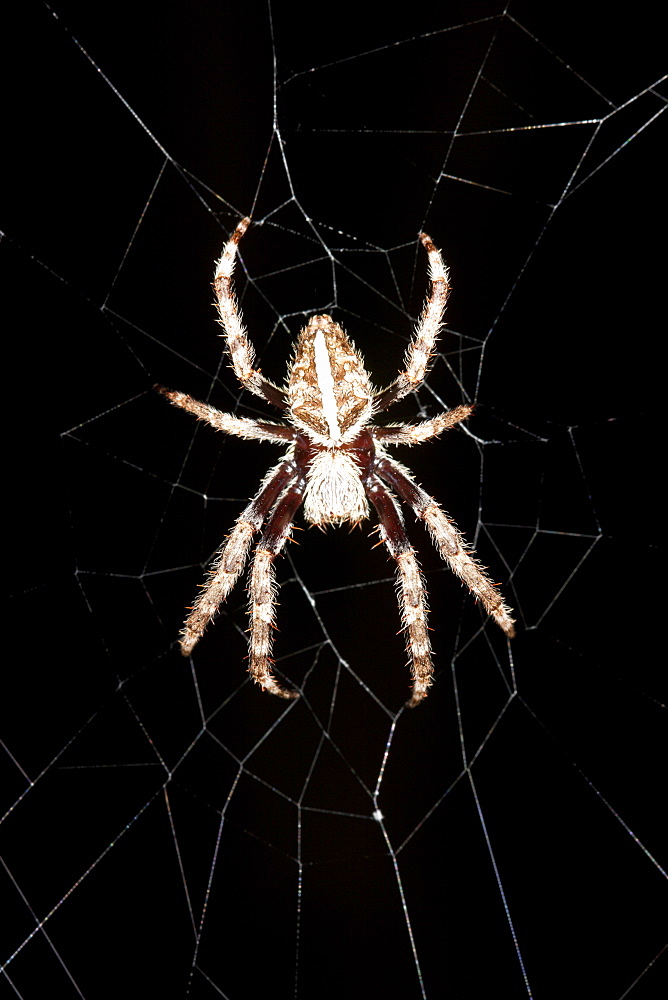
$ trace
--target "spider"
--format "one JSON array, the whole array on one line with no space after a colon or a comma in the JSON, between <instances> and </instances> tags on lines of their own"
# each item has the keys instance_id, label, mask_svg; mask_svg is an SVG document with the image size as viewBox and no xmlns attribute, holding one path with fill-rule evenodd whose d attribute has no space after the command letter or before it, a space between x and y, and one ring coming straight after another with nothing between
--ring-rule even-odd
<instances>
[{"instance_id":1,"label":"spider","mask_svg":"<svg viewBox=\"0 0 668 1000\"><path fill-rule=\"evenodd\" d=\"M214 282L219 317L234 371L242 386L284 413L287 423L241 418L218 410L183 393L156 386L174 404L226 434L289 446L285 454L264 478L258 492L238 518L220 551L182 629L180 644L183 655L189 655L236 582L245 565L252 538L267 522L255 551L250 576L249 673L262 689L285 699L299 695L281 686L270 669L276 586L273 562L290 536L295 515L303 502L306 521L322 528L347 522L355 525L369 515L369 503L378 516L380 536L397 567L399 601L412 675L412 694L408 704L415 707L426 695L433 679L425 588L415 552L407 537L397 494L427 526L439 553L509 638L514 635L513 618L499 591L472 554L452 520L414 480L406 468L387 454L387 446L421 444L469 417L473 407L463 404L428 420L396 426L375 426L371 419L420 386L427 374L449 292L448 275L440 254L428 234L418 236L429 257L430 292L405 358L405 369L386 389L374 390L361 358L342 328L328 315L313 315L298 337L285 389L267 380L255 365L255 353L242 322L231 283L240 241L251 223L247 217L238 224L217 264Z\"/></svg>"}]
</instances>

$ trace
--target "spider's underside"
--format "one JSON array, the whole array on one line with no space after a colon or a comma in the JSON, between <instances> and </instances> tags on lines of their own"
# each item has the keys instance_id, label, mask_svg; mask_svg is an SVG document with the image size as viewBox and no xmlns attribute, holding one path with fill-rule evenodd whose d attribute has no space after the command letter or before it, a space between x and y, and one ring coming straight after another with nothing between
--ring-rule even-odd
<instances>
[{"instance_id":1,"label":"spider's underside","mask_svg":"<svg viewBox=\"0 0 668 1000\"><path fill-rule=\"evenodd\" d=\"M276 584L273 562L289 536L297 510L303 503L306 520L321 527L346 522L357 523L369 515L369 501L378 516L380 536L397 565L400 608L410 657L413 687L409 706L417 705L426 695L433 676L424 583L414 551L406 535L401 509L394 495L403 500L426 525L440 554L509 637L514 636L513 619L499 591L467 548L457 528L440 506L414 482L407 469L387 455L387 445L423 443L468 417L473 407L464 405L420 423L385 427L372 425L372 417L416 389L424 382L440 327L449 289L447 271L430 237L423 233L419 237L429 256L430 292L405 358L405 368L387 389L374 391L360 356L341 327L328 315L313 316L299 335L285 390L268 381L254 365L256 355L243 326L231 285L238 245L251 222L247 217L236 227L217 265L214 284L220 318L234 370L242 386L284 412L287 424L234 417L181 393L158 387L170 401L227 434L288 445L287 453L265 478L258 493L241 514L215 560L206 583L187 618L181 636L181 651L188 656L232 589L244 567L253 537L267 522L254 555L250 581L250 609L249 672L262 689L284 698L297 698L297 692L281 687L271 671L271 654Z\"/></svg>"}]
</instances>

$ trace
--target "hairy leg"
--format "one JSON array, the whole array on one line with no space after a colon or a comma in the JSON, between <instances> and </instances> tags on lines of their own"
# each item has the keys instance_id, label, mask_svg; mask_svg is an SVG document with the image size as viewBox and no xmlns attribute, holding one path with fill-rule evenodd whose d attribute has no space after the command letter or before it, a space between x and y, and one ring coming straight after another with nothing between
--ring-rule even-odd
<instances>
[{"instance_id":1,"label":"hairy leg","mask_svg":"<svg viewBox=\"0 0 668 1000\"><path fill-rule=\"evenodd\" d=\"M416 484L406 470L398 463L384 457L376 463L376 470L379 476L394 489L404 501L410 504L417 516L425 522L442 557L454 572L481 602L487 612L510 639L515 635L514 622L510 608L506 605L498 587L489 579L480 563L469 554L465 541L453 522L436 502Z\"/></svg>"},{"instance_id":2,"label":"hairy leg","mask_svg":"<svg viewBox=\"0 0 668 1000\"><path fill-rule=\"evenodd\" d=\"M377 476L371 474L364 480L367 493L379 517L381 536L390 554L397 564L397 578L402 625L406 633L406 646L410 657L413 691L407 706L414 707L426 696L433 679L433 669L431 657L431 646L428 633L426 596L421 572L414 551L407 538L400 509L389 492Z\"/></svg>"},{"instance_id":3,"label":"hairy leg","mask_svg":"<svg viewBox=\"0 0 668 1000\"><path fill-rule=\"evenodd\" d=\"M255 352L243 324L232 286L232 280L239 243L250 224L250 218L244 218L239 224L226 245L222 255L217 263L213 286L217 301L220 322L224 330L228 349L236 376L245 388L279 408L285 408L287 404L285 394L282 389L265 379L259 369L254 368Z\"/></svg>"},{"instance_id":4,"label":"hairy leg","mask_svg":"<svg viewBox=\"0 0 668 1000\"><path fill-rule=\"evenodd\" d=\"M399 426L372 427L371 432L374 439L381 445L401 444L419 444L439 435L467 418L475 407L468 405L461 405L430 419L414 424L403 424Z\"/></svg>"},{"instance_id":5,"label":"hairy leg","mask_svg":"<svg viewBox=\"0 0 668 1000\"><path fill-rule=\"evenodd\" d=\"M225 433L247 439L270 441L281 444L294 440L296 433L293 428L267 421L236 417L231 414L223 412L208 404L201 402L186 394L157 385L154 388L163 395L174 405L192 414L215 429Z\"/></svg>"},{"instance_id":6,"label":"hairy leg","mask_svg":"<svg viewBox=\"0 0 668 1000\"><path fill-rule=\"evenodd\" d=\"M298 476L284 492L272 513L254 556L249 589L250 595L249 613L251 618L249 650L249 671L253 680L268 692L283 698L297 698L299 693L284 688L278 683L271 670L271 655L274 629L276 584L275 580L274 561L289 536L295 514L303 499L306 483L304 476Z\"/></svg>"},{"instance_id":7,"label":"hairy leg","mask_svg":"<svg viewBox=\"0 0 668 1000\"><path fill-rule=\"evenodd\" d=\"M289 458L270 471L257 495L241 514L216 559L203 588L192 607L181 634L180 645L184 656L189 655L223 602L231 591L244 567L253 535L257 532L280 494L295 478L295 465Z\"/></svg>"},{"instance_id":8,"label":"hairy leg","mask_svg":"<svg viewBox=\"0 0 668 1000\"><path fill-rule=\"evenodd\" d=\"M405 369L389 387L379 392L374 399L374 410L383 410L421 385L428 371L435 343L439 334L450 288L448 280L448 271L444 264L440 253L429 236L423 232L418 235L429 257L429 275L431 283L430 290L421 316L405 355Z\"/></svg>"}]
</instances>

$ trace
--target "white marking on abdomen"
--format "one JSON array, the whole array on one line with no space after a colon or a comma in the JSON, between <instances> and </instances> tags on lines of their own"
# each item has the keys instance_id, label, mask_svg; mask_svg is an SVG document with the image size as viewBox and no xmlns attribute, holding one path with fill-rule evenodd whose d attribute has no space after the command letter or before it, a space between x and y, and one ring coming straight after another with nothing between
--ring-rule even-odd
<instances>
[{"instance_id":1,"label":"white marking on abdomen","mask_svg":"<svg viewBox=\"0 0 668 1000\"><path fill-rule=\"evenodd\" d=\"M338 418L338 411L334 394L334 379L332 374L330 357L327 348L324 334L322 330L317 330L314 342L314 356L317 382L321 395L324 416L328 426L331 439L337 443L341 438L341 431Z\"/></svg>"}]
</instances>

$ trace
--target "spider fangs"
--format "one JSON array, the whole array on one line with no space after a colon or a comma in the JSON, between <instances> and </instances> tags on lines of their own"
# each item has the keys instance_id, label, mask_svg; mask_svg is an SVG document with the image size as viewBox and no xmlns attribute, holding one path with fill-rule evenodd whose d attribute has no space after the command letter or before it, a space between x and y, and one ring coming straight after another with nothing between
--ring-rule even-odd
<instances>
[{"instance_id":1,"label":"spider fangs","mask_svg":"<svg viewBox=\"0 0 668 1000\"><path fill-rule=\"evenodd\" d=\"M217 265L214 286L220 319L234 371L244 387L284 413L286 423L240 418L220 411L185 394L157 387L172 403L227 434L288 445L286 454L266 475L256 496L240 515L220 551L183 627L180 643L183 654L188 656L242 572L253 536L265 525L254 555L250 577L250 612L249 669L252 678L265 690L284 698L298 697L298 693L281 687L271 670L271 655L276 584L273 563L291 532L293 520L302 502L307 521L318 526L359 521L369 515L369 501L378 518L380 537L397 564L399 600L413 682L409 706L416 706L426 695L433 676L424 583L414 551L406 535L402 513L394 493L425 523L440 554L509 638L514 635L513 619L497 588L468 549L456 526L438 504L414 481L406 468L388 456L387 446L421 444L469 417L473 407L464 405L419 423L384 427L371 424L372 417L419 387L426 377L449 291L447 270L429 235L419 235L429 258L430 293L406 354L404 369L387 389L374 391L360 356L341 327L328 315L314 315L299 335L285 390L268 380L254 367L255 353L243 326L231 285L238 245L251 222L247 217L236 227Z\"/></svg>"}]
</instances>

